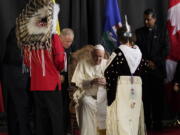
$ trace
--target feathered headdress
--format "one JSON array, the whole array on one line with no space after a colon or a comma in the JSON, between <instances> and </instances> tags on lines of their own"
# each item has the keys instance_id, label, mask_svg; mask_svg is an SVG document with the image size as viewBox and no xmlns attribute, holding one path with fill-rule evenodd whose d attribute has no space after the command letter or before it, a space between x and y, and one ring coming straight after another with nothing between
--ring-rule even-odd
<instances>
[{"instance_id":1,"label":"feathered headdress","mask_svg":"<svg viewBox=\"0 0 180 135\"><path fill-rule=\"evenodd\" d=\"M57 12L59 12L59 8L52 0L31 0L26 6L23 10L22 12L19 16L16 21L16 35L18 43L18 45L22 48L23 46L32 49L42 49L47 48L45 49L51 48L51 35L54 27L53 26L53 19L56 18L57 20L57 17L55 17L59 14L57 13L54 16L55 10L58 10Z\"/></svg>"},{"instance_id":2,"label":"feathered headdress","mask_svg":"<svg viewBox=\"0 0 180 135\"><path fill-rule=\"evenodd\" d=\"M124 34L125 37L132 37L132 34L130 25L128 23L127 19L127 15L125 15L125 25L127 30Z\"/></svg>"},{"instance_id":3,"label":"feathered headdress","mask_svg":"<svg viewBox=\"0 0 180 135\"><path fill-rule=\"evenodd\" d=\"M24 62L29 63L29 67L30 75L31 75L32 60L34 60L37 64L41 64L43 76L45 76L45 58L44 54L45 50L48 50L50 56L51 55L52 39L52 34L56 33L56 28L58 20L59 6L52 0L30 0L19 16L16 21L16 36L19 47L22 49L23 59L23 63ZM26 72L26 68L27 67L23 66L23 72ZM31 54L36 51L36 55ZM24 63L22 64L25 65Z\"/></svg>"}]
</instances>

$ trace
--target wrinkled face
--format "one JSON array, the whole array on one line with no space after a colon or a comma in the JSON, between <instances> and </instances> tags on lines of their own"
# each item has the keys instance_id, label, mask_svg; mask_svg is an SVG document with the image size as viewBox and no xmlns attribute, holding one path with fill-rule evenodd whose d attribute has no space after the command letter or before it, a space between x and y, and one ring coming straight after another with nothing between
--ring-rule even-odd
<instances>
[{"instance_id":1,"label":"wrinkled face","mask_svg":"<svg viewBox=\"0 0 180 135\"><path fill-rule=\"evenodd\" d=\"M63 36L62 34L61 38L63 45L64 48L66 49L70 48L71 45L74 39L74 36L72 35L67 35Z\"/></svg>"},{"instance_id":2,"label":"wrinkled face","mask_svg":"<svg viewBox=\"0 0 180 135\"><path fill-rule=\"evenodd\" d=\"M92 53L92 58L95 65L99 65L104 57L105 52L104 51L95 49Z\"/></svg>"},{"instance_id":3,"label":"wrinkled face","mask_svg":"<svg viewBox=\"0 0 180 135\"><path fill-rule=\"evenodd\" d=\"M156 18L155 18L150 14L148 15L144 15L144 22L146 27L150 28L154 27L154 26L156 22Z\"/></svg>"}]
</instances>

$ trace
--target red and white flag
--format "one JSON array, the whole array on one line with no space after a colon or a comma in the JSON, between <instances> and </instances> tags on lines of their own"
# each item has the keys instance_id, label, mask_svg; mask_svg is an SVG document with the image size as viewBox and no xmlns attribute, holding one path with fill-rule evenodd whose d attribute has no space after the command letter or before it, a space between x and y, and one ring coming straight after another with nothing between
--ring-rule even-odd
<instances>
[{"instance_id":1,"label":"red and white flag","mask_svg":"<svg viewBox=\"0 0 180 135\"><path fill-rule=\"evenodd\" d=\"M178 60L180 60L180 0L169 0L168 14L167 23L168 32L169 36L170 44L170 50L166 66L167 72L168 81L171 81L173 78L177 63Z\"/></svg>"},{"instance_id":2,"label":"red and white flag","mask_svg":"<svg viewBox=\"0 0 180 135\"><path fill-rule=\"evenodd\" d=\"M168 20L167 25L169 34L170 42L171 46L170 53L169 57L174 60L180 60L180 0L169 0L168 18Z\"/></svg>"}]
</instances>

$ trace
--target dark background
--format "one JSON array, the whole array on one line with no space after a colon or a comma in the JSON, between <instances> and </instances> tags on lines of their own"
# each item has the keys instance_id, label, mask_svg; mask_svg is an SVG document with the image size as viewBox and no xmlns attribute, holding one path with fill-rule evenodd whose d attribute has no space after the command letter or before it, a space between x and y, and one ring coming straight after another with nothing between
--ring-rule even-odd
<instances>
[{"instance_id":1,"label":"dark background","mask_svg":"<svg viewBox=\"0 0 180 135\"><path fill-rule=\"evenodd\" d=\"M61 10L59 16L61 27L62 28L68 27L72 28L75 32L75 40L72 49L75 50L87 44L96 44L100 42L103 29L103 25L104 1L106 0L56 0L60 5ZM127 13L129 22L133 30L143 25L143 11L147 8L153 8L157 11L159 22L162 26L165 23L167 10L168 0L118 0L122 18ZM0 63L2 60L5 49L6 38L10 30L13 26L15 24L15 20L18 15L21 11L21 10L29 0L0 0Z\"/></svg>"},{"instance_id":2,"label":"dark background","mask_svg":"<svg viewBox=\"0 0 180 135\"><path fill-rule=\"evenodd\" d=\"M72 50L74 51L86 44L95 44L100 43L103 30L104 16L104 10L105 0L56 0L56 2L60 4L60 8L61 8L60 12L59 17L61 28L69 27L73 29L75 33L75 40L72 46ZM122 19L124 19L124 15L127 14L129 23L133 30L139 27L143 26L143 13L145 9L149 8L153 8L156 10L158 17L158 22L160 25L164 25L166 21L166 17L168 4L168 0L118 0ZM29 0L0 0L0 81L1 79L1 65L4 55L6 48L6 39L11 29L15 24L16 18Z\"/></svg>"}]
</instances>

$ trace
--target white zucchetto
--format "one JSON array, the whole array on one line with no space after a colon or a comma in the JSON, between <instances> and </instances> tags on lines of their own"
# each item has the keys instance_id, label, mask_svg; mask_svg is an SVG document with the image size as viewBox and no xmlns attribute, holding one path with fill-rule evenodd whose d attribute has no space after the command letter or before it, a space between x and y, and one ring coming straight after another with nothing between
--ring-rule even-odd
<instances>
[{"instance_id":1,"label":"white zucchetto","mask_svg":"<svg viewBox=\"0 0 180 135\"><path fill-rule=\"evenodd\" d=\"M104 47L100 44L98 44L94 46L94 49L105 51Z\"/></svg>"}]
</instances>

